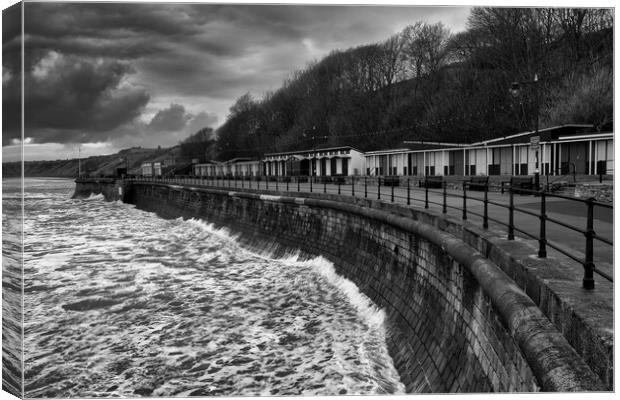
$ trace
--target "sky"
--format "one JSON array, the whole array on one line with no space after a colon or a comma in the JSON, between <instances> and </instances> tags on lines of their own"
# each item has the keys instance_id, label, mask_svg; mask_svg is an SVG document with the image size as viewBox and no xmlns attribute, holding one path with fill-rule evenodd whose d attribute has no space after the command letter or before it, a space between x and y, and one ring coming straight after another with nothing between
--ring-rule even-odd
<instances>
[{"instance_id":1,"label":"sky","mask_svg":"<svg viewBox=\"0 0 620 400\"><path fill-rule=\"evenodd\" d=\"M204 127L216 128L224 122L234 101L247 92L259 100L268 91L277 89L295 71L335 50L342 50L359 45L382 41L417 21L442 22L454 32L465 30L469 7L288 5L182 3L52 3L26 2L25 7L24 159L28 160L63 159L89 155L114 153L127 147L168 147ZM19 115L20 66L18 24L3 15L3 162L17 160L22 138L17 118L5 117Z\"/></svg>"}]
</instances>

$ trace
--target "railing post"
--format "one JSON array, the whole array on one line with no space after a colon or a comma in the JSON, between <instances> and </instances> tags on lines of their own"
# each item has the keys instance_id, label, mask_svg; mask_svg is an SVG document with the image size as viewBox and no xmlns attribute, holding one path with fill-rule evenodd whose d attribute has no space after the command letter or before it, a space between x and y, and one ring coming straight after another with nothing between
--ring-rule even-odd
<instances>
[{"instance_id":1,"label":"railing post","mask_svg":"<svg viewBox=\"0 0 620 400\"><path fill-rule=\"evenodd\" d=\"M484 229L488 229L488 180L485 185L484 198L484 208L483 223L483 227Z\"/></svg>"},{"instance_id":2,"label":"railing post","mask_svg":"<svg viewBox=\"0 0 620 400\"><path fill-rule=\"evenodd\" d=\"M546 246L546 196L544 191L540 191L541 202L540 213L540 228L539 245L538 258L546 258L547 255Z\"/></svg>"},{"instance_id":3,"label":"railing post","mask_svg":"<svg viewBox=\"0 0 620 400\"><path fill-rule=\"evenodd\" d=\"M324 185L323 190L324 195L326 192L326 180L324 177L323 181Z\"/></svg>"},{"instance_id":4,"label":"railing post","mask_svg":"<svg viewBox=\"0 0 620 400\"><path fill-rule=\"evenodd\" d=\"M364 180L364 197L367 198L367 178L365 175Z\"/></svg>"},{"instance_id":5,"label":"railing post","mask_svg":"<svg viewBox=\"0 0 620 400\"><path fill-rule=\"evenodd\" d=\"M425 209L427 209L429 208L428 201L428 180L425 179L424 183L425 189Z\"/></svg>"},{"instance_id":6,"label":"railing post","mask_svg":"<svg viewBox=\"0 0 620 400\"><path fill-rule=\"evenodd\" d=\"M394 202L394 182L392 182L391 185L391 202Z\"/></svg>"},{"instance_id":7,"label":"railing post","mask_svg":"<svg viewBox=\"0 0 620 400\"><path fill-rule=\"evenodd\" d=\"M587 201L587 224L585 233L586 241L583 284L582 284L584 289L592 290L595 286L594 277L594 270L595 266L594 261L594 255L593 242L595 233L593 227L594 205L594 198L589 198Z\"/></svg>"},{"instance_id":8,"label":"railing post","mask_svg":"<svg viewBox=\"0 0 620 400\"><path fill-rule=\"evenodd\" d=\"M356 177L352 176L351 177L352 189L351 194L354 198L355 194L355 178Z\"/></svg>"},{"instance_id":9,"label":"railing post","mask_svg":"<svg viewBox=\"0 0 620 400\"><path fill-rule=\"evenodd\" d=\"M313 189L312 180L312 176L309 176L309 179L308 179L310 183L310 191L312 194Z\"/></svg>"},{"instance_id":10,"label":"railing post","mask_svg":"<svg viewBox=\"0 0 620 400\"><path fill-rule=\"evenodd\" d=\"M380 177L377 178L378 190L378 195L377 199L380 200L381 196L381 182Z\"/></svg>"},{"instance_id":11,"label":"railing post","mask_svg":"<svg viewBox=\"0 0 620 400\"><path fill-rule=\"evenodd\" d=\"M447 213L447 183L444 179L443 184L443 207L442 211L444 215L445 214Z\"/></svg>"},{"instance_id":12,"label":"railing post","mask_svg":"<svg viewBox=\"0 0 620 400\"><path fill-rule=\"evenodd\" d=\"M407 205L409 205L411 204L410 193L410 180L411 179L407 178Z\"/></svg>"},{"instance_id":13,"label":"railing post","mask_svg":"<svg viewBox=\"0 0 620 400\"><path fill-rule=\"evenodd\" d=\"M466 211L467 203L467 192L466 185L467 187L467 183L464 179L463 184L463 201L462 218L463 220L467 220L467 209Z\"/></svg>"},{"instance_id":14,"label":"railing post","mask_svg":"<svg viewBox=\"0 0 620 400\"><path fill-rule=\"evenodd\" d=\"M508 240L514 240L514 194L512 188L512 184L509 188L509 211L508 232Z\"/></svg>"},{"instance_id":15,"label":"railing post","mask_svg":"<svg viewBox=\"0 0 620 400\"><path fill-rule=\"evenodd\" d=\"M337 183L338 187L338 195L342 194L341 193L341 184L339 179Z\"/></svg>"}]
</instances>

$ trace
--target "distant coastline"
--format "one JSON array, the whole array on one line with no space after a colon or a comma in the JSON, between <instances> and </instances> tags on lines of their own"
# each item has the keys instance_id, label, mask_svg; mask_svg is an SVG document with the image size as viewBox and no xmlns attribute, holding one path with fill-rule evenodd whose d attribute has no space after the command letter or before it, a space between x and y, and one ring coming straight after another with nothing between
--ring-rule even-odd
<instances>
[{"instance_id":1,"label":"distant coastline","mask_svg":"<svg viewBox=\"0 0 620 400\"><path fill-rule=\"evenodd\" d=\"M80 167L83 175L91 176L114 175L117 167L128 167L130 174L140 174L140 167L143 162L150 162L177 158L179 154L179 145L163 149L152 149L136 147L123 150L114 154L95 156L78 159L26 161L24 163L24 177L43 177L76 178ZM2 162L2 178L21 177L21 161Z\"/></svg>"}]
</instances>

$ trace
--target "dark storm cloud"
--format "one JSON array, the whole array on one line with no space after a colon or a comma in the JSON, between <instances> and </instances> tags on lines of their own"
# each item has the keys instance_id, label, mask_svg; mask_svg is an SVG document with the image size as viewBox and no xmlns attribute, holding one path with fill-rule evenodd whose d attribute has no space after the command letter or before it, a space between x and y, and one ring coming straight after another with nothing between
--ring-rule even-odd
<instances>
[{"instance_id":1,"label":"dark storm cloud","mask_svg":"<svg viewBox=\"0 0 620 400\"><path fill-rule=\"evenodd\" d=\"M175 104L171 104L169 108L158 111L148 125L149 128L156 132L167 131L177 131L183 128L191 117L185 113L185 108L181 105Z\"/></svg>"},{"instance_id":2,"label":"dark storm cloud","mask_svg":"<svg viewBox=\"0 0 620 400\"><path fill-rule=\"evenodd\" d=\"M451 9L411 7L177 4L147 3L44 3L25 3L26 136L39 143L51 142L116 140L127 144L138 138L159 138L166 144L182 133L224 120L226 111L237 97L248 91L259 97L270 89L275 89L294 71L334 50L383 40L410 24L420 20L447 22L452 25L461 21L457 29L465 27L466 8ZM15 85L16 65L5 65L4 87ZM18 98L10 98L2 107L18 106ZM3 134L3 145L18 136ZM3 51L16 51L9 42L4 42Z\"/></svg>"},{"instance_id":3,"label":"dark storm cloud","mask_svg":"<svg viewBox=\"0 0 620 400\"><path fill-rule=\"evenodd\" d=\"M150 97L143 89L129 86L122 86L120 81L133 71L129 64L111 60L90 60L79 58L74 55L68 56L52 51L38 61L26 75L25 88L25 129L27 137L32 137L36 142L67 141L80 137L85 132L92 136L83 139L101 140L101 132L106 132L132 120L139 116ZM54 130L55 134L49 134L49 129Z\"/></svg>"},{"instance_id":4,"label":"dark storm cloud","mask_svg":"<svg viewBox=\"0 0 620 400\"><path fill-rule=\"evenodd\" d=\"M2 49L3 55L2 61L3 71L3 81L2 79L3 91L2 107L3 115L2 124L3 136L3 145L8 144L12 138L21 138L21 83L16 72L19 67L21 59L21 28L20 24L21 18L21 9L19 3L3 11L2 20L2 35L3 45Z\"/></svg>"}]
</instances>

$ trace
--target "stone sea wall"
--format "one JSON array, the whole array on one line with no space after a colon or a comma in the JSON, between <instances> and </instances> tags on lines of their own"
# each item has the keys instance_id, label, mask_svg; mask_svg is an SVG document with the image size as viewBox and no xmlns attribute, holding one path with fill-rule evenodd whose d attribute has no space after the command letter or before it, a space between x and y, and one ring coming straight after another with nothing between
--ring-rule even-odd
<instances>
[{"instance_id":1,"label":"stone sea wall","mask_svg":"<svg viewBox=\"0 0 620 400\"><path fill-rule=\"evenodd\" d=\"M78 178L76 181L76 185L74 197L87 197L93 194L103 194L107 200L123 200L126 192L126 188L128 185L122 181L111 178Z\"/></svg>"},{"instance_id":2,"label":"stone sea wall","mask_svg":"<svg viewBox=\"0 0 620 400\"><path fill-rule=\"evenodd\" d=\"M191 188L153 183L133 183L123 194L124 200L167 218L200 218L240 234L239 241L251 248L270 249L275 257L297 248L309 257L321 255L333 262L338 272L352 281L388 314L389 328L388 347L403 381L410 392L563 391L605 390L599 379L528 295L496 265L461 238L416 218L406 218L385 210L323 199L265 195L254 193Z\"/></svg>"}]
</instances>

